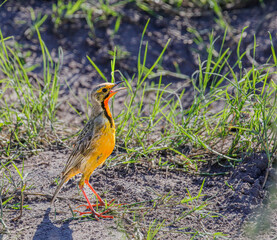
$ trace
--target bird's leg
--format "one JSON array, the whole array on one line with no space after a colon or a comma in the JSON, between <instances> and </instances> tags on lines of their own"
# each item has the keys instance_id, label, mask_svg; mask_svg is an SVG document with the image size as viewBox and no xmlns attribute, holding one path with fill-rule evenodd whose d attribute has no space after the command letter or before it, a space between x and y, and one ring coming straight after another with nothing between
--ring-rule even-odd
<instances>
[{"instance_id":1,"label":"bird's leg","mask_svg":"<svg viewBox=\"0 0 277 240\"><path fill-rule=\"evenodd\" d=\"M105 204L103 200L101 198L89 183L89 181L87 180L83 181L85 182L95 195L100 203L98 206L105 206ZM114 199L111 200L111 201L107 203L107 207L108 206L116 200Z\"/></svg>"},{"instance_id":2,"label":"bird's leg","mask_svg":"<svg viewBox=\"0 0 277 240\"><path fill-rule=\"evenodd\" d=\"M108 212L110 210L105 211L101 213L97 213L93 208L84 190L84 187L83 186L79 186L79 187L81 190L86 199L86 200L88 204L88 208L92 211L90 212L81 212L77 210L73 210L81 215L86 214L94 214L95 217L98 221L99 219L100 218L108 218L113 219L113 216L102 215Z\"/></svg>"}]
</instances>

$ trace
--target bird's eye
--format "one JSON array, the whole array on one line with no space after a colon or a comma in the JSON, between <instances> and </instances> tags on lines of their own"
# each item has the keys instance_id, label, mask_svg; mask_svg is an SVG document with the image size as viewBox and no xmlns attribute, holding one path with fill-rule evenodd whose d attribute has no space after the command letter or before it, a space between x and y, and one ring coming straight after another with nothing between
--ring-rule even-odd
<instances>
[{"instance_id":1,"label":"bird's eye","mask_svg":"<svg viewBox=\"0 0 277 240\"><path fill-rule=\"evenodd\" d=\"M107 92L107 90L108 89L104 88L103 87L102 92Z\"/></svg>"}]
</instances>

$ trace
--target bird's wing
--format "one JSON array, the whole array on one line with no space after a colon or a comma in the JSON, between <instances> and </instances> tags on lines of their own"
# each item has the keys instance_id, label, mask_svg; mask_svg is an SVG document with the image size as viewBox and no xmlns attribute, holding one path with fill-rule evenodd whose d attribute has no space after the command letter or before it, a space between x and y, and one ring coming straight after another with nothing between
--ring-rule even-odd
<instances>
[{"instance_id":1,"label":"bird's wing","mask_svg":"<svg viewBox=\"0 0 277 240\"><path fill-rule=\"evenodd\" d=\"M96 141L101 134L101 127L99 126L95 126L94 121L94 119L90 119L85 126L78 137L75 143L74 149L69 157L64 169L62 172L62 175L66 175L70 170L76 167L82 163L83 159L88 158L86 157L90 156L94 149L93 146L94 146L93 141Z\"/></svg>"}]
</instances>

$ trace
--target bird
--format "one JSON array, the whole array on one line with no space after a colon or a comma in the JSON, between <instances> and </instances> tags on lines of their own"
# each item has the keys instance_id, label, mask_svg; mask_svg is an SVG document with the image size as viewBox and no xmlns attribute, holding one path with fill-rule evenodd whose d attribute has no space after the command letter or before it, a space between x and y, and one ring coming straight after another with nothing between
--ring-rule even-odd
<instances>
[{"instance_id":1,"label":"bird","mask_svg":"<svg viewBox=\"0 0 277 240\"><path fill-rule=\"evenodd\" d=\"M79 135L75 143L72 151L61 174L61 179L54 193L51 201L51 205L53 204L60 190L65 183L74 176L80 173L82 174L81 178L78 184L88 204L87 208L92 212L84 212L79 214L93 214L98 221L101 218L113 218L113 216L104 215L107 211L100 213L96 212L93 208L93 206L105 206L105 203L89 183L90 176L96 168L102 165L112 152L115 146L115 124L108 105L109 99L119 91L126 89L126 87L123 87L115 89L114 88L124 81L113 83L102 83L93 88L91 92L91 101L92 107L91 116ZM89 200L84 190L85 183L88 186L98 199L99 203L98 205L92 205Z\"/></svg>"}]
</instances>

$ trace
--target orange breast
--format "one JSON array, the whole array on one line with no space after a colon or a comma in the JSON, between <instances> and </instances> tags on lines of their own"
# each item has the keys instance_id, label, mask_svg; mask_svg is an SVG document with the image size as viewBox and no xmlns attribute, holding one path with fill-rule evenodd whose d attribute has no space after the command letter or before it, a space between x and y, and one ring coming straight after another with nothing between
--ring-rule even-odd
<instances>
[{"instance_id":1,"label":"orange breast","mask_svg":"<svg viewBox=\"0 0 277 240\"><path fill-rule=\"evenodd\" d=\"M109 157L113 150L115 145L115 129L110 127L110 123L108 122L102 130L102 134L96 139L92 142L92 146L93 151L90 157L86 160L81 168L82 168L81 172L85 173L90 174L99 166L103 164L108 157Z\"/></svg>"},{"instance_id":2,"label":"orange breast","mask_svg":"<svg viewBox=\"0 0 277 240\"><path fill-rule=\"evenodd\" d=\"M115 129L109 127L104 128L102 136L99 138L98 143L98 156L101 156L99 160L97 161L99 164L99 165L101 164L109 157L113 150L115 146ZM106 124L109 125L109 124L110 123Z\"/></svg>"}]
</instances>

